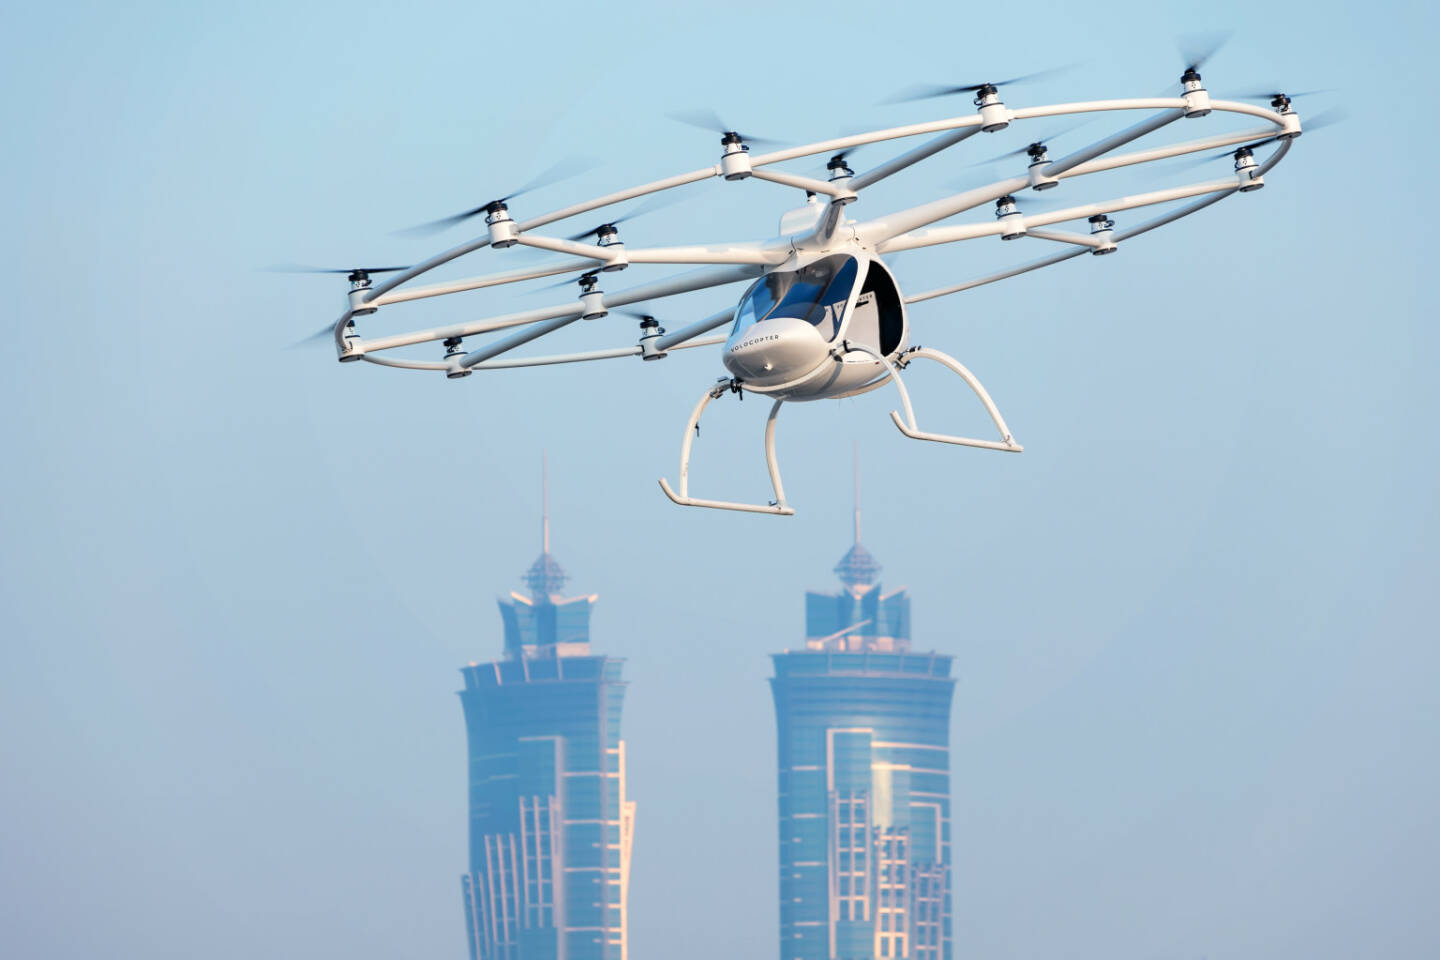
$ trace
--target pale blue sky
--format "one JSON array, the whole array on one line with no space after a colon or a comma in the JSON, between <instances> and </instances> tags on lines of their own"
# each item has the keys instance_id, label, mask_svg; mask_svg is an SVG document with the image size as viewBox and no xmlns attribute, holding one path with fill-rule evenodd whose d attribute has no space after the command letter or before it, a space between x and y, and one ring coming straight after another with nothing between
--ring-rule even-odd
<instances>
[{"instance_id":1,"label":"pale blue sky","mask_svg":"<svg viewBox=\"0 0 1440 960\"><path fill-rule=\"evenodd\" d=\"M766 655L800 640L804 589L824 587L848 542L851 439L863 447L867 545L914 597L916 643L955 655L956 957L1430 957L1440 951L1433 905L1440 854L1436 627L1437 333L1425 297L1437 142L1427 100L1432 8L1413 4L1027 5L1012 27L974 6L834 2L806 4L356 5L27 5L0 13L5 132L0 241L9 371L0 381L0 638L0 953L21 958L461 957L466 774L456 667L500 651L495 603L538 552L538 460L550 450L555 551L581 590L598 592L597 647L630 660L625 730L639 815L631 901L633 958L773 956L776 927L773 726ZM1178 75L1175 34L1220 27L1238 32L1203 73L1216 94L1274 84L1342 88L1303 107L1349 106L1349 123L1301 140L1266 186L1121 250L916 308L916 340L955 353L987 383L1027 452L1010 457L905 441L888 422L889 395L788 409L779 428L792 520L679 510L661 498L689 408L720 368L713 354L445 379L334 363L325 350L284 350L339 309L343 281L258 272L266 264L419 258L441 245L389 232L486 200L567 152L596 157L599 169L534 198L544 207L712 162L714 138L664 119L669 110L711 106L741 128L794 141L964 110L873 104L906 84L974 81L1078 60L1076 71L1008 94L1011 105L1162 92ZM660 242L767 236L793 190L712 181L632 232ZM762 404L725 402L707 420L695 467L697 492L763 497ZM935 160L861 201L869 212L934 196L938 183L985 175L966 164L1025 142L1015 132ZM895 258L911 290L972 275L1017 246L994 243ZM953 384L916 374L922 419L975 423ZM429 303L408 317L459 319L542 299L502 293ZM561 344L630 342L630 320L567 332ZM674 301L671 328L729 299L723 290Z\"/></svg>"}]
</instances>

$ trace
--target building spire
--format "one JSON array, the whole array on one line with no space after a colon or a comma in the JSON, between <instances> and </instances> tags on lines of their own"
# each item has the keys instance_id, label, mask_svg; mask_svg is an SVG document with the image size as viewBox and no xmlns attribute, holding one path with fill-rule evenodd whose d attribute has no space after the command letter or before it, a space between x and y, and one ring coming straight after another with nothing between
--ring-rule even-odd
<instances>
[{"instance_id":1,"label":"building spire","mask_svg":"<svg viewBox=\"0 0 1440 960\"><path fill-rule=\"evenodd\" d=\"M860 482L858 447L858 439L854 439L853 444L854 503L854 543L859 545L861 537L861 515Z\"/></svg>"},{"instance_id":2,"label":"building spire","mask_svg":"<svg viewBox=\"0 0 1440 960\"><path fill-rule=\"evenodd\" d=\"M880 566L861 544L861 511L858 444L858 440L854 442L853 455L854 507L853 512L854 544L834 569L842 583L852 592L861 593L875 583Z\"/></svg>"},{"instance_id":3,"label":"building spire","mask_svg":"<svg viewBox=\"0 0 1440 960\"><path fill-rule=\"evenodd\" d=\"M550 551L550 528L548 502L548 452L542 449L542 553L547 555Z\"/></svg>"}]
</instances>

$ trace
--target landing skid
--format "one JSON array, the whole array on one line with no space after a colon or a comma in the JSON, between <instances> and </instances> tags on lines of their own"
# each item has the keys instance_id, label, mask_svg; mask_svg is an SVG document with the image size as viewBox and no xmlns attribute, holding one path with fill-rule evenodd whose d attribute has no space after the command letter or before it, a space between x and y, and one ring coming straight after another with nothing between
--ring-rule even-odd
<instances>
[{"instance_id":1,"label":"landing skid","mask_svg":"<svg viewBox=\"0 0 1440 960\"><path fill-rule=\"evenodd\" d=\"M730 381L723 381L708 390L697 405L687 423L682 446L678 494L665 479L661 478L658 483L668 498L678 505L790 516L794 515L794 510L786 504L778 464L776 459L774 438L777 415L783 401L775 400L767 419L764 438L766 459L775 499L768 505L751 504L694 498L688 495L689 465L692 446L701 415L711 400L716 399L732 388Z\"/></svg>"},{"instance_id":2,"label":"landing skid","mask_svg":"<svg viewBox=\"0 0 1440 960\"><path fill-rule=\"evenodd\" d=\"M867 346L847 343L846 347L874 356L885 365L899 392L905 415L903 419L897 411L891 411L892 420L900 431L909 438L1009 452L1023 452L1023 446L1015 442L1013 436L993 400L978 379L963 365L949 355L937 350L920 347L913 348L901 356L897 365ZM923 431L919 429L910 397L899 372L917 358L931 359L950 369L964 380L981 401L1000 435L999 442Z\"/></svg>"},{"instance_id":3,"label":"landing skid","mask_svg":"<svg viewBox=\"0 0 1440 960\"><path fill-rule=\"evenodd\" d=\"M978 379L958 361L943 352L926 348L913 348L893 361L865 345L845 342L844 350L864 353L874 357L885 366L888 376L846 395L851 396L881 387L889 380L894 382L900 395L904 416L893 410L890 417L902 433L909 438L1009 452L1021 452L1024 448L1016 442L994 402ZM931 359L960 376L981 401L1002 438L997 441L920 431L908 392L899 373L917 358ZM753 504L695 498L688 495L690 456L701 416L710 402L727 392L739 390L734 381L724 380L707 390L687 421L682 445L678 493L663 477L658 481L665 495L677 505L787 516L793 516L795 511L786 503L775 450L775 424L783 400L775 400L767 419L764 439L766 460L775 499L767 505Z\"/></svg>"}]
</instances>

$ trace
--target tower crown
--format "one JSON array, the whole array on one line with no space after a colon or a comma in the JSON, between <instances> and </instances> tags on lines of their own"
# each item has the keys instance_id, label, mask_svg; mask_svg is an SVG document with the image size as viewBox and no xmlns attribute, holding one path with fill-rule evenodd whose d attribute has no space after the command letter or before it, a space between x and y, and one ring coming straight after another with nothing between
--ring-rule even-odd
<instances>
[{"instance_id":1,"label":"tower crown","mask_svg":"<svg viewBox=\"0 0 1440 960\"><path fill-rule=\"evenodd\" d=\"M538 602L555 594L559 594L570 577L547 549L533 563L522 578L534 600Z\"/></svg>"},{"instance_id":2,"label":"tower crown","mask_svg":"<svg viewBox=\"0 0 1440 960\"><path fill-rule=\"evenodd\" d=\"M548 504L548 463L542 459L542 552L521 577L529 593L528 597L515 591L498 602L505 629L505 656L510 659L556 658L589 655L589 619L596 595L567 598L560 593L570 578L550 551L550 528Z\"/></svg>"},{"instance_id":3,"label":"tower crown","mask_svg":"<svg viewBox=\"0 0 1440 960\"><path fill-rule=\"evenodd\" d=\"M884 595L878 583L879 563L860 541L861 529L860 493L857 444L855 458L853 544L833 569L844 588L837 593L808 592L806 598L806 648L813 651L862 651L901 652L909 649L909 599L903 588Z\"/></svg>"},{"instance_id":4,"label":"tower crown","mask_svg":"<svg viewBox=\"0 0 1440 960\"><path fill-rule=\"evenodd\" d=\"M834 571L844 586L853 592L860 588L874 585L881 566L864 546L857 540L835 567Z\"/></svg>"}]
</instances>

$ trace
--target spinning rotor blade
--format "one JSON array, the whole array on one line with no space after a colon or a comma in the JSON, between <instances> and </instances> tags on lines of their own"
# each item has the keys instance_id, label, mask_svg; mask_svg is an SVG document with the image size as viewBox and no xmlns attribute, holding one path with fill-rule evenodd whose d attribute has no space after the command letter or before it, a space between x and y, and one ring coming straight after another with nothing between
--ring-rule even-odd
<instances>
[{"instance_id":1,"label":"spinning rotor blade","mask_svg":"<svg viewBox=\"0 0 1440 960\"><path fill-rule=\"evenodd\" d=\"M979 166L993 164L1017 156L1026 154L1034 146L1047 147L1052 142L1072 132L1086 123L1076 123L1055 131L1049 135L1032 141L1021 147L982 161L978 161L971 166Z\"/></svg>"},{"instance_id":2,"label":"spinning rotor blade","mask_svg":"<svg viewBox=\"0 0 1440 960\"><path fill-rule=\"evenodd\" d=\"M845 165L848 158L852 156L858 151L870 144L861 144L838 152L830 156L825 167L826 171L833 170L837 164Z\"/></svg>"},{"instance_id":3,"label":"spinning rotor blade","mask_svg":"<svg viewBox=\"0 0 1440 960\"><path fill-rule=\"evenodd\" d=\"M507 194L465 211L450 216L411 227L397 232L403 234L434 234L487 211L493 204L506 202L567 179L593 168L592 164L574 157L567 157L553 164L518 188Z\"/></svg>"},{"instance_id":4,"label":"spinning rotor blade","mask_svg":"<svg viewBox=\"0 0 1440 960\"><path fill-rule=\"evenodd\" d=\"M916 101L979 91L982 87L991 86L998 87L1029 82L1060 74L1070 69L1071 65L1062 66L1011 78L957 86L935 85L917 85L900 92L880 102L884 104L891 104Z\"/></svg>"},{"instance_id":5,"label":"spinning rotor blade","mask_svg":"<svg viewBox=\"0 0 1440 960\"><path fill-rule=\"evenodd\" d=\"M1031 192L1010 195L1022 213L1038 213L1056 210L1066 206L1074 205L1071 203L1065 203L1058 200L1052 200L1040 199Z\"/></svg>"},{"instance_id":6,"label":"spinning rotor blade","mask_svg":"<svg viewBox=\"0 0 1440 960\"><path fill-rule=\"evenodd\" d=\"M312 334L305 337L290 344L286 349L296 349L310 346L316 344L333 336L334 324L332 323L324 326Z\"/></svg>"},{"instance_id":7,"label":"spinning rotor blade","mask_svg":"<svg viewBox=\"0 0 1440 960\"><path fill-rule=\"evenodd\" d=\"M1183 35L1177 39L1176 43L1187 70L1199 71L1229 40L1232 35L1232 31L1214 31L1212 32Z\"/></svg>"},{"instance_id":8,"label":"spinning rotor blade","mask_svg":"<svg viewBox=\"0 0 1440 960\"><path fill-rule=\"evenodd\" d=\"M275 272L301 274L352 274L357 273L370 274L394 272L408 270L410 266L368 267L322 268L299 265L278 265L266 268L267 272Z\"/></svg>"},{"instance_id":9,"label":"spinning rotor blade","mask_svg":"<svg viewBox=\"0 0 1440 960\"><path fill-rule=\"evenodd\" d=\"M647 200L623 215L598 225L593 228L565 238L571 241L576 242L597 234L607 226L614 227L619 224L651 213L677 203L682 198L672 193L659 193L653 195Z\"/></svg>"},{"instance_id":10,"label":"spinning rotor blade","mask_svg":"<svg viewBox=\"0 0 1440 960\"><path fill-rule=\"evenodd\" d=\"M713 110L706 108L677 111L666 114L670 119L723 136L729 133L733 133L746 143L762 146L780 146L783 142L775 139L753 136L737 131L729 125Z\"/></svg>"},{"instance_id":11,"label":"spinning rotor blade","mask_svg":"<svg viewBox=\"0 0 1440 960\"><path fill-rule=\"evenodd\" d=\"M1263 91L1247 93L1236 95L1236 99L1263 101L1268 101L1282 97L1292 100L1302 97L1306 97L1326 93L1333 92L1334 88L1324 88L1320 89L1292 92L1285 92L1278 90L1267 92Z\"/></svg>"},{"instance_id":12,"label":"spinning rotor blade","mask_svg":"<svg viewBox=\"0 0 1440 960\"><path fill-rule=\"evenodd\" d=\"M578 283L584 278L598 276L603 268L597 267L583 272L533 289L536 291L554 289L566 286L572 284Z\"/></svg>"}]
</instances>

